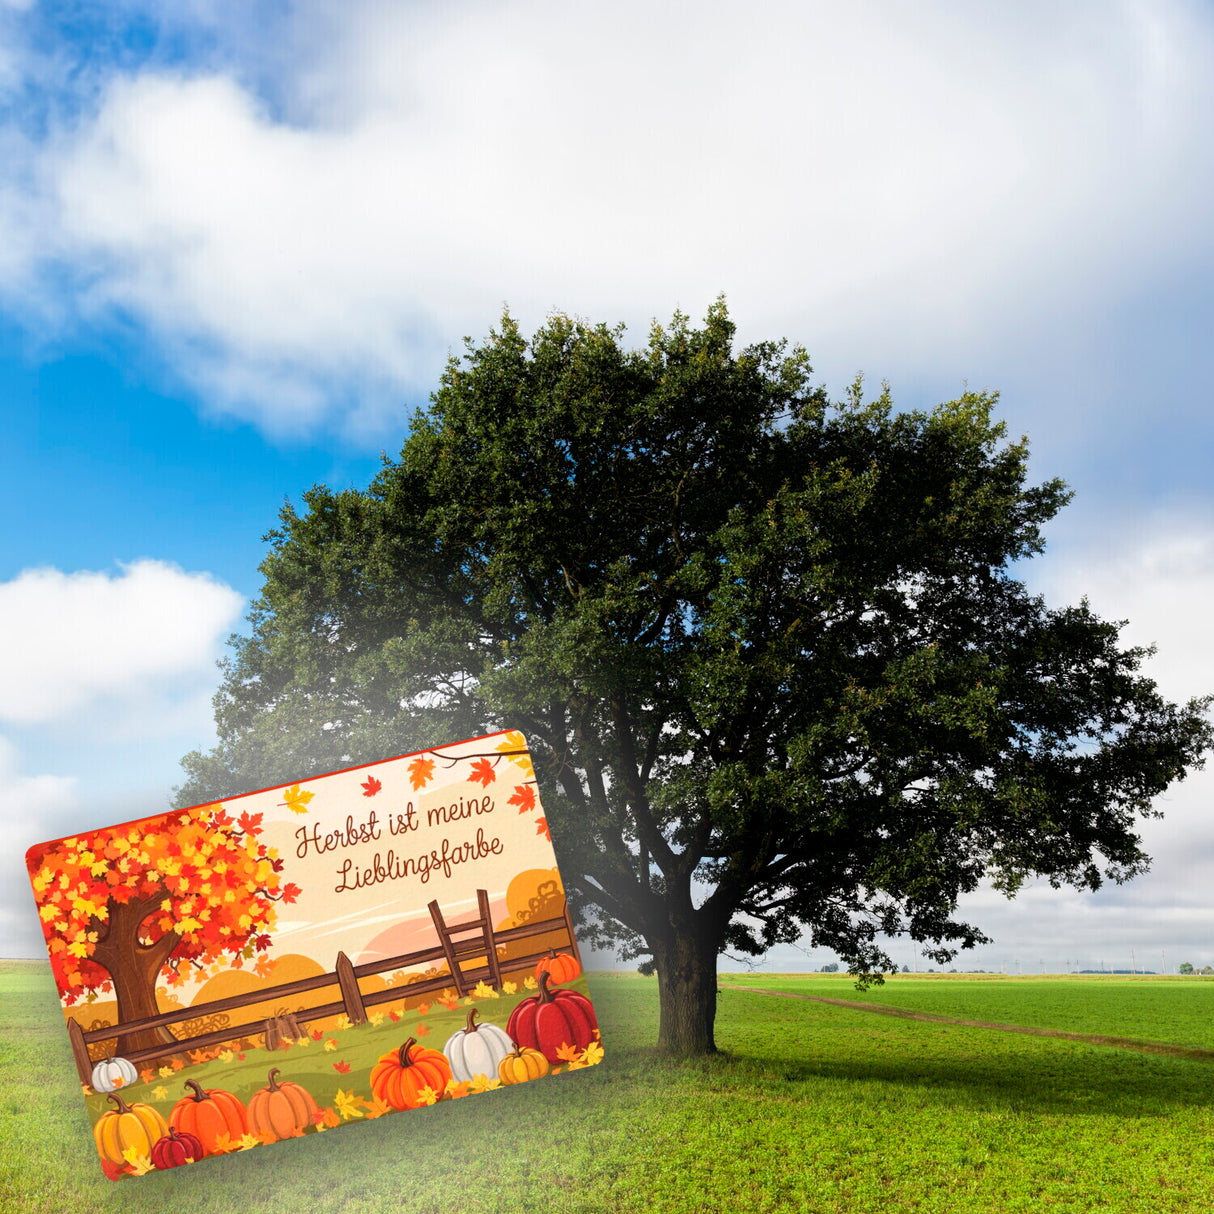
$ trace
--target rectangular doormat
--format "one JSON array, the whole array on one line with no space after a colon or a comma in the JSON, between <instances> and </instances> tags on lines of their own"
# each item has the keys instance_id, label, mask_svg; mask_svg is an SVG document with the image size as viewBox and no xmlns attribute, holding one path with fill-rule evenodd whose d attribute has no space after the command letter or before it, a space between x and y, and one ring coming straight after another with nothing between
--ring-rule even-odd
<instances>
[{"instance_id":1,"label":"rectangular doormat","mask_svg":"<svg viewBox=\"0 0 1214 1214\"><path fill-rule=\"evenodd\" d=\"M117 1180L579 1069L601 1061L603 1049L525 739L512 730L36 845L27 852L27 864L103 1171Z\"/></svg>"}]
</instances>

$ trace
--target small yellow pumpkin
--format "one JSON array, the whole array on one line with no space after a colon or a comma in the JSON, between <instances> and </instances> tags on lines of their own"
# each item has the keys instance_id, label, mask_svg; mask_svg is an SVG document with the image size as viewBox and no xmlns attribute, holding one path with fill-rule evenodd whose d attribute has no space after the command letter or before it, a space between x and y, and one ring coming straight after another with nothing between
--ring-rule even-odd
<instances>
[{"instance_id":1,"label":"small yellow pumpkin","mask_svg":"<svg viewBox=\"0 0 1214 1214\"><path fill-rule=\"evenodd\" d=\"M504 1085L514 1085L547 1075L550 1069L550 1063L540 1051L516 1044L515 1050L502 1059L498 1068L498 1078Z\"/></svg>"},{"instance_id":2,"label":"small yellow pumpkin","mask_svg":"<svg viewBox=\"0 0 1214 1214\"><path fill-rule=\"evenodd\" d=\"M168 1134L169 1127L163 1116L153 1107L144 1103L127 1104L120 1094L110 1093L107 1098L117 1106L103 1113L94 1126L95 1140L101 1159L122 1167L127 1161L123 1156L123 1151L134 1147L139 1154L151 1158L152 1148L164 1136Z\"/></svg>"}]
</instances>

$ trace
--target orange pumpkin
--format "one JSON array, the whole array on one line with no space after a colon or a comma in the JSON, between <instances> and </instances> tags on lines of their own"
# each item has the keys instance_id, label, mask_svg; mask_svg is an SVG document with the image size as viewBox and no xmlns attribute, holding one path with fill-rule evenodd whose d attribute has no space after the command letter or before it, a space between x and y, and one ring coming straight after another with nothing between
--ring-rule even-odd
<instances>
[{"instance_id":1,"label":"orange pumpkin","mask_svg":"<svg viewBox=\"0 0 1214 1214\"><path fill-rule=\"evenodd\" d=\"M218 1139L226 1135L234 1146L248 1131L247 1112L243 1103L233 1094L221 1089L208 1089L204 1091L195 1080L187 1080L185 1086L193 1089L193 1094L182 1098L174 1106L169 1115L169 1124L172 1128L194 1136L200 1141L207 1155L218 1152Z\"/></svg>"},{"instance_id":2,"label":"orange pumpkin","mask_svg":"<svg viewBox=\"0 0 1214 1214\"><path fill-rule=\"evenodd\" d=\"M502 1084L511 1085L526 1082L549 1073L550 1065L544 1054L537 1050L516 1044L515 1050L502 1059L498 1068L498 1078Z\"/></svg>"},{"instance_id":3,"label":"orange pumpkin","mask_svg":"<svg viewBox=\"0 0 1214 1214\"><path fill-rule=\"evenodd\" d=\"M248 1106L249 1127L252 1133L271 1141L299 1136L306 1129L315 1124L314 1117L320 1110L309 1092L297 1083L286 1081L278 1082L279 1068L272 1068L268 1074L268 1084L253 1095Z\"/></svg>"},{"instance_id":4,"label":"orange pumpkin","mask_svg":"<svg viewBox=\"0 0 1214 1214\"><path fill-rule=\"evenodd\" d=\"M423 1103L419 1094L427 1087L441 1097L453 1077L451 1066L447 1058L440 1051L416 1045L416 1038L409 1038L399 1049L391 1051L380 1057L371 1072L371 1088L373 1096L397 1110L419 1107Z\"/></svg>"},{"instance_id":5,"label":"orange pumpkin","mask_svg":"<svg viewBox=\"0 0 1214 1214\"><path fill-rule=\"evenodd\" d=\"M577 978L581 973L581 967L577 960L571 955L567 953L558 953L553 949L548 957L540 959L535 968L535 975L537 980L542 972L546 972L553 983L560 984L569 982Z\"/></svg>"}]
</instances>

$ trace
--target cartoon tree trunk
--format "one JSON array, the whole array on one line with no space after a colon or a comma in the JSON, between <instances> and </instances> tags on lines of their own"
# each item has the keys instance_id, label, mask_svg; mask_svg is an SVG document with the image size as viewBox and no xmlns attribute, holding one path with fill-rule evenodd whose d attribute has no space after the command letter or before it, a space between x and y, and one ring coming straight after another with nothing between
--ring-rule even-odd
<instances>
[{"instance_id":1,"label":"cartoon tree trunk","mask_svg":"<svg viewBox=\"0 0 1214 1214\"><path fill-rule=\"evenodd\" d=\"M57 983L67 1006L92 992L115 992L119 1025L157 1017L157 981L177 986L192 968L200 970L225 957L235 966L270 946L276 901L293 902L301 890L292 884L280 885L281 860L259 840L262 816L245 813L235 820L218 804L173 813L31 849L27 859ZM118 1034L118 1050L123 1056L172 1044L176 1039L166 1026L150 1026Z\"/></svg>"}]
</instances>

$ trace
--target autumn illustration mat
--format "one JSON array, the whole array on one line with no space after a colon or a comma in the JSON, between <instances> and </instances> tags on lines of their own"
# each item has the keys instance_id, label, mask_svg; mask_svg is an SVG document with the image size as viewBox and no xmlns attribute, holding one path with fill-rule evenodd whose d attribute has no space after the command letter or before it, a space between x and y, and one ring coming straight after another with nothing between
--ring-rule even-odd
<instances>
[{"instance_id":1,"label":"autumn illustration mat","mask_svg":"<svg viewBox=\"0 0 1214 1214\"><path fill-rule=\"evenodd\" d=\"M116 1180L593 1065L602 1058L602 1046L525 741L519 732L505 732L37 845L27 852L27 864L103 1171Z\"/></svg>"}]
</instances>

